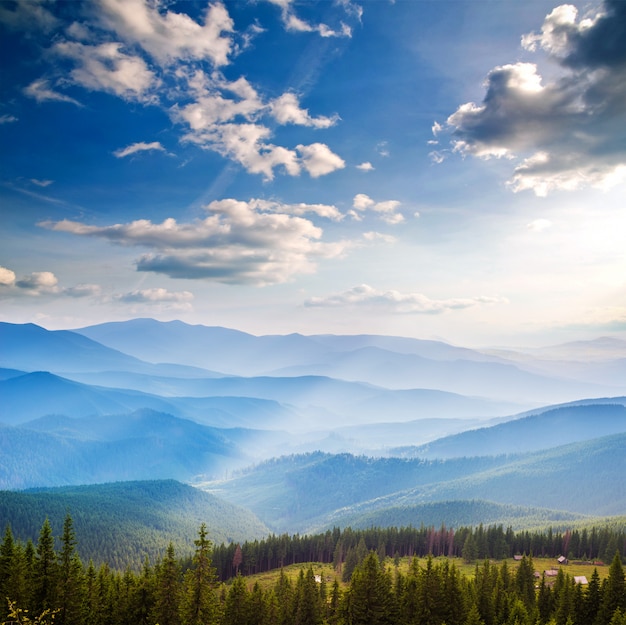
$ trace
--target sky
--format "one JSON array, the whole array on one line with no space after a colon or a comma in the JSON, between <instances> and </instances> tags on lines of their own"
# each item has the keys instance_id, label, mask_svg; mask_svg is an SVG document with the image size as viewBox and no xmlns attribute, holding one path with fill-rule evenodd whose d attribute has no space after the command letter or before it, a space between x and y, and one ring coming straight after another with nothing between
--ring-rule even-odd
<instances>
[{"instance_id":1,"label":"sky","mask_svg":"<svg viewBox=\"0 0 626 625\"><path fill-rule=\"evenodd\" d=\"M626 339L626 1L560 3L546 0L327 0L314 2L291 0L174 1L160 0L0 0L0 320L59 329L143 317L229 327L257 334L376 333L440 339L463 345L547 345L608 335Z\"/></svg>"}]
</instances>

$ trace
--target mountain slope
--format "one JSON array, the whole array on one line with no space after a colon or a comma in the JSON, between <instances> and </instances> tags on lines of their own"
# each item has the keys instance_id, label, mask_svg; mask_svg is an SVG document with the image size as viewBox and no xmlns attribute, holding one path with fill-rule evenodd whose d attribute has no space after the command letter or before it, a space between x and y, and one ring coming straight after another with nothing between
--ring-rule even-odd
<instances>
[{"instance_id":1,"label":"mountain slope","mask_svg":"<svg viewBox=\"0 0 626 625\"><path fill-rule=\"evenodd\" d=\"M310 528L342 523L342 515L352 519L355 512L361 513L401 506L411 506L427 502L479 499L505 504L539 507L593 515L613 515L626 513L626 433L575 443L546 451L513 456L462 458L444 461L406 460L395 458L367 458L348 455L309 454L270 461L230 479L208 483L204 487L213 493L246 506L274 530L306 531Z\"/></svg>"},{"instance_id":2,"label":"mountain slope","mask_svg":"<svg viewBox=\"0 0 626 625\"><path fill-rule=\"evenodd\" d=\"M92 557L97 564L105 561L115 568L122 570L129 564L139 569L147 555L151 561L163 555L170 540L180 555L191 553L201 523L206 523L210 540L218 544L232 540L241 541L265 537L269 530L250 512L192 487L172 480L131 482L61 488L24 492L0 491L0 527L10 524L15 538L25 541L29 539L36 543L41 526L47 516L55 535L60 535L64 519L68 512L72 516L80 555L85 563Z\"/></svg>"},{"instance_id":3,"label":"mountain slope","mask_svg":"<svg viewBox=\"0 0 626 625\"><path fill-rule=\"evenodd\" d=\"M489 427L470 430L434 441L426 445L411 450L411 455L424 458L448 458L472 455L478 456L530 452L626 431L626 398L615 398L615 404L597 404L564 406L526 417L509 421Z\"/></svg>"}]
</instances>

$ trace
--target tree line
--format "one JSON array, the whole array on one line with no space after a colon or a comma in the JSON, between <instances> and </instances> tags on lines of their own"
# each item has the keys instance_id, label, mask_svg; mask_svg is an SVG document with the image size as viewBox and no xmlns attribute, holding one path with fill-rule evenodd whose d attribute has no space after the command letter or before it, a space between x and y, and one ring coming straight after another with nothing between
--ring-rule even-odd
<instances>
[{"instance_id":1,"label":"tree line","mask_svg":"<svg viewBox=\"0 0 626 625\"><path fill-rule=\"evenodd\" d=\"M412 557L436 556L461 557L470 562L477 560L510 558L517 554L532 554L538 557L558 557L562 555L571 560L610 562L616 552L626 559L626 529L622 526L593 527L572 530L556 531L550 528L545 531L518 531L498 525L485 527L481 524L476 527L461 527L456 530L444 527L390 527L359 530L335 528L316 535L271 535L261 540L247 541L240 545L234 543L218 545L214 550L213 561L220 579L225 580L240 572L245 575L265 572L288 565L314 561L352 568L370 550L376 551L381 558Z\"/></svg>"},{"instance_id":2,"label":"tree line","mask_svg":"<svg viewBox=\"0 0 626 625\"><path fill-rule=\"evenodd\" d=\"M77 554L73 520L68 513L57 550L49 521L44 521L37 543L16 541L8 525L0 547L0 597L6 598L6 605L0 605L0 623L75 625L626 625L626 580L619 551L612 559L607 576L601 582L596 568L585 588L561 569L552 584L534 572L532 555L524 555L515 571L504 560L500 565L485 559L476 563L474 576L464 576L450 559L435 560L431 551L424 565L414 556L407 572L403 572L380 550L368 549L364 538L377 532L360 534L356 549L360 552L346 584L315 577L312 567L303 567L294 582L281 570L276 583L263 589L258 582L251 586L241 572L244 555L242 547L235 546L232 563L238 571L228 584L220 581L214 563L215 551L203 523L198 531L193 556L180 558L170 543L165 555L152 565L148 560L140 571L115 571L105 564L95 567L91 561L85 566ZM428 535L433 551L450 549L450 531L443 529ZM317 544L317 549L330 549L332 541ZM348 532L329 533L342 540ZM467 536L480 538L480 527Z\"/></svg>"}]
</instances>

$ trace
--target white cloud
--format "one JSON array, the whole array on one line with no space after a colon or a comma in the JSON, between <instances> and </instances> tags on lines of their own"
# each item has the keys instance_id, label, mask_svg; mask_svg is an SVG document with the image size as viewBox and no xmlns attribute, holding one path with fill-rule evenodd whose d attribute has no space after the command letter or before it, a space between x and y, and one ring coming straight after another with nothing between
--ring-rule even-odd
<instances>
[{"instance_id":1,"label":"white cloud","mask_svg":"<svg viewBox=\"0 0 626 625\"><path fill-rule=\"evenodd\" d=\"M122 158L139 152L148 151L165 151L165 148L159 143L161 142L153 142L148 143L144 142L140 142L134 143L124 148L120 148L112 153L118 158Z\"/></svg>"},{"instance_id":2,"label":"white cloud","mask_svg":"<svg viewBox=\"0 0 626 625\"><path fill-rule=\"evenodd\" d=\"M537 195L544 196L556 190L574 190L586 187L605 189L626 182L626 49L622 42L626 39L626 3L606 0L601 11L591 18L578 19L577 9L571 5L558 6L546 17L541 32L524 35L522 43L529 51L544 50L559 66L559 73L549 81L544 81L536 65L531 63L518 63L496 67L487 77L485 98L481 104L464 103L448 118L446 127L452 136L452 145L457 152L482 158L507 157L515 163L509 186L515 192L531 190ZM436 134L442 130L438 124Z\"/></svg>"},{"instance_id":3,"label":"white cloud","mask_svg":"<svg viewBox=\"0 0 626 625\"><path fill-rule=\"evenodd\" d=\"M305 33L316 33L325 38L332 37L351 37L352 33L352 28L340 19L337 27L333 28L324 23L310 23L296 15L293 9L293 0L267 0L272 4L278 6L281 10L282 21L287 31ZM360 6L347 1L344 1L335 3L344 9L347 17L351 18L355 18L360 22L362 14L362 9Z\"/></svg>"},{"instance_id":4,"label":"white cloud","mask_svg":"<svg viewBox=\"0 0 626 625\"><path fill-rule=\"evenodd\" d=\"M347 241L329 243L321 242L323 230L300 215L309 212L334 218L338 218L331 207L320 205L283 205L262 200L241 201L226 199L212 202L206 208L207 218L190 223L178 223L173 217L160 223L142 220L102 227L65 220L57 222L40 222L40 226L56 231L102 238L120 245L145 247L151 251L140 256L136 262L138 270L165 274L175 278L202 278L230 284L243 283L262 285L284 282L298 274L315 272L318 259L337 257L345 253L352 244Z\"/></svg>"},{"instance_id":5,"label":"white cloud","mask_svg":"<svg viewBox=\"0 0 626 625\"><path fill-rule=\"evenodd\" d=\"M13 123L18 121L18 118L13 115L5 114L0 116L0 124Z\"/></svg>"},{"instance_id":6,"label":"white cloud","mask_svg":"<svg viewBox=\"0 0 626 625\"><path fill-rule=\"evenodd\" d=\"M314 127L315 128L328 128L335 124L339 118L336 115L332 117L312 117L307 109L301 109L297 96L293 93L288 92L273 100L270 104L271 113L278 122L283 125L291 124Z\"/></svg>"},{"instance_id":7,"label":"white cloud","mask_svg":"<svg viewBox=\"0 0 626 625\"><path fill-rule=\"evenodd\" d=\"M356 166L356 168L362 171L372 171L375 169L373 165L369 162L364 162Z\"/></svg>"},{"instance_id":8,"label":"white cloud","mask_svg":"<svg viewBox=\"0 0 626 625\"><path fill-rule=\"evenodd\" d=\"M317 297L311 298L305 302L305 306L316 307L353 307L358 306L381 307L392 312L401 313L424 314L439 314L473 307L478 305L489 304L506 303L505 299L497 297L489 297L481 296L477 297L440 300L433 300L420 293L404 293L394 290L381 291L363 283L344 292L324 297Z\"/></svg>"},{"instance_id":9,"label":"white cloud","mask_svg":"<svg viewBox=\"0 0 626 625\"><path fill-rule=\"evenodd\" d=\"M396 211L401 203L396 200L389 200L377 202L367 195L362 193L354 195L353 202L353 210L349 213L355 220L360 221L362 218L360 214L366 211L372 211L378 214L380 218L390 224L396 224L401 223L404 219L403 215Z\"/></svg>"},{"instance_id":10,"label":"white cloud","mask_svg":"<svg viewBox=\"0 0 626 625\"><path fill-rule=\"evenodd\" d=\"M45 180L33 178L29 180L35 185L44 188L50 186L55 181L46 179Z\"/></svg>"},{"instance_id":11,"label":"white cloud","mask_svg":"<svg viewBox=\"0 0 626 625\"><path fill-rule=\"evenodd\" d=\"M324 218L334 221L341 221L344 217L334 205L314 204L301 203L293 204L287 204L266 200L256 199L250 201L249 205L254 209L270 212L301 216L312 213Z\"/></svg>"},{"instance_id":12,"label":"white cloud","mask_svg":"<svg viewBox=\"0 0 626 625\"><path fill-rule=\"evenodd\" d=\"M301 161L302 165L314 179L345 167L345 161L337 155L331 151L327 145L320 143L315 143L308 145L297 145L297 149L301 155Z\"/></svg>"},{"instance_id":13,"label":"white cloud","mask_svg":"<svg viewBox=\"0 0 626 625\"><path fill-rule=\"evenodd\" d=\"M552 222L550 220L543 218L539 218L527 224L527 229L536 232L540 232L548 229L552 226Z\"/></svg>"},{"instance_id":14,"label":"white cloud","mask_svg":"<svg viewBox=\"0 0 626 625\"><path fill-rule=\"evenodd\" d=\"M106 25L114 31L127 42L138 44L154 58L163 64L183 59L210 60L214 66L226 65L233 48L233 41L229 35L234 29L234 24L223 3L218 2L208 4L202 26L186 14L167 11L160 13L159 8L160 3L153 3L142 0L101 0L102 17Z\"/></svg>"},{"instance_id":15,"label":"white cloud","mask_svg":"<svg viewBox=\"0 0 626 625\"><path fill-rule=\"evenodd\" d=\"M268 104L264 103L252 85L243 77L235 81L227 81L218 71L209 76L198 70L187 78L194 100L183 106L174 106L169 111L174 122L187 124L190 130L182 139L213 151L240 164L250 173L261 174L268 180L273 180L277 168L289 175L298 176L304 168L312 177L319 177L346 166L345 162L324 144L298 145L295 150L271 143L271 130L257 119L265 113L269 113L280 123L295 123L316 128L323 128L333 123L334 118L312 117L307 110L301 109L296 97L292 93L287 93Z\"/></svg>"},{"instance_id":16,"label":"white cloud","mask_svg":"<svg viewBox=\"0 0 626 625\"><path fill-rule=\"evenodd\" d=\"M58 280L54 273L46 271L40 272L33 272L15 281L15 286L30 295L39 295L49 293L53 294L58 292Z\"/></svg>"},{"instance_id":17,"label":"white cloud","mask_svg":"<svg viewBox=\"0 0 626 625\"><path fill-rule=\"evenodd\" d=\"M71 103L78 106L82 106L77 100L56 91L50 88L48 79L39 79L34 81L24 89L24 93L30 97L34 98L38 102L54 101Z\"/></svg>"},{"instance_id":18,"label":"white cloud","mask_svg":"<svg viewBox=\"0 0 626 625\"><path fill-rule=\"evenodd\" d=\"M16 274L11 270L0 265L0 286L13 286L16 281Z\"/></svg>"},{"instance_id":19,"label":"white cloud","mask_svg":"<svg viewBox=\"0 0 626 625\"><path fill-rule=\"evenodd\" d=\"M64 41L56 44L53 49L58 53L74 60L79 65L70 72L71 79L83 87L91 90L108 92L126 100L148 101L154 99L150 94L151 90L159 86L160 81L141 57L127 54L121 51L122 44L115 42L109 42L96 45L88 45L78 42Z\"/></svg>"}]
</instances>

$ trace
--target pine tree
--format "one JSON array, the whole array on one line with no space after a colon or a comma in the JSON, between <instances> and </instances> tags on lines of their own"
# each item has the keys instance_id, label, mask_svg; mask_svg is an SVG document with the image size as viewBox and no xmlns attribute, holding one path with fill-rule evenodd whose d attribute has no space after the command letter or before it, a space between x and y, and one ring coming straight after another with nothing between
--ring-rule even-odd
<instances>
[{"instance_id":1,"label":"pine tree","mask_svg":"<svg viewBox=\"0 0 626 625\"><path fill-rule=\"evenodd\" d=\"M83 625L84 620L83 607L84 598L83 569L82 564L76 551L76 539L72 519L68 512L65 518L61 543L61 550L59 556L59 568L58 605L60 609L57 620L60 625Z\"/></svg>"},{"instance_id":2,"label":"pine tree","mask_svg":"<svg viewBox=\"0 0 626 625\"><path fill-rule=\"evenodd\" d=\"M463 625L485 625L484 621L480 618L480 614L478 609L475 604L471 606L468 615Z\"/></svg>"},{"instance_id":3,"label":"pine tree","mask_svg":"<svg viewBox=\"0 0 626 625\"><path fill-rule=\"evenodd\" d=\"M305 574L301 569L296 588L295 625L319 625L322 619L321 608L319 593L313 570L310 566Z\"/></svg>"},{"instance_id":4,"label":"pine tree","mask_svg":"<svg viewBox=\"0 0 626 625\"><path fill-rule=\"evenodd\" d=\"M249 595L245 580L239 573L234 579L226 598L223 622L228 625L249 625Z\"/></svg>"},{"instance_id":5,"label":"pine tree","mask_svg":"<svg viewBox=\"0 0 626 625\"><path fill-rule=\"evenodd\" d=\"M196 550L192 561L193 567L186 572L184 579L182 603L182 621L184 625L212 625L218 621L218 603L215 591L217 576L211 560L212 543L207 537L206 525L202 524L198 533L198 538L195 542Z\"/></svg>"},{"instance_id":6,"label":"pine tree","mask_svg":"<svg viewBox=\"0 0 626 625\"><path fill-rule=\"evenodd\" d=\"M41 613L47 609L53 609L56 604L56 594L58 578L58 568L54 546L54 539L48 518L46 518L41 528L36 550L36 557L34 571L34 612Z\"/></svg>"},{"instance_id":7,"label":"pine tree","mask_svg":"<svg viewBox=\"0 0 626 625\"><path fill-rule=\"evenodd\" d=\"M154 611L154 621L160 625L180 625L180 566L175 556L175 551L172 543L170 542L164 558L156 570L156 587Z\"/></svg>"},{"instance_id":8,"label":"pine tree","mask_svg":"<svg viewBox=\"0 0 626 625\"><path fill-rule=\"evenodd\" d=\"M609 569L609 573L602 588L601 595L601 601L596 621L596 625L608 625L613 616L614 612L618 609L622 611L626 611L626 585L625 576L619 553L616 552Z\"/></svg>"},{"instance_id":9,"label":"pine tree","mask_svg":"<svg viewBox=\"0 0 626 625\"><path fill-rule=\"evenodd\" d=\"M382 570L376 552L370 552L361 565L357 567L353 573L349 591L349 602L348 617L350 625L385 625L390 622L391 579L386 572Z\"/></svg>"}]
</instances>

